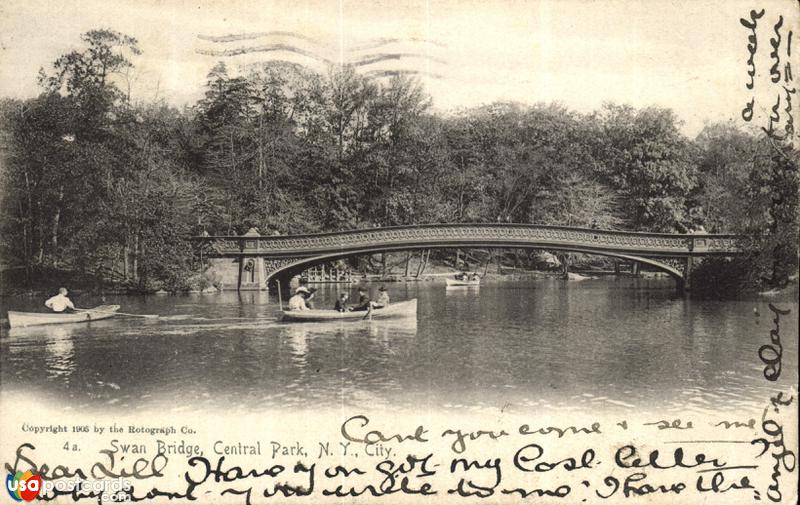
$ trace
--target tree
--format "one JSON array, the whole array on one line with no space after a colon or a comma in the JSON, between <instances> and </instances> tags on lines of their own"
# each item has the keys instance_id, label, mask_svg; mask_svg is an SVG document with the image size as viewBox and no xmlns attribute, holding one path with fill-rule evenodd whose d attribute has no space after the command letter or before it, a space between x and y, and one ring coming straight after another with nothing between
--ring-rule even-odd
<instances>
[{"instance_id":1,"label":"tree","mask_svg":"<svg viewBox=\"0 0 800 505\"><path fill-rule=\"evenodd\" d=\"M676 224L686 220L685 198L696 185L696 172L691 162L692 156L691 147L687 139L680 133L678 121L672 110L653 107L637 110L627 106L605 105L602 112L595 117L603 125L602 182L619 191L623 198L626 217L630 227L638 231L655 231L670 232L675 230Z\"/></svg>"},{"instance_id":2,"label":"tree","mask_svg":"<svg viewBox=\"0 0 800 505\"><path fill-rule=\"evenodd\" d=\"M754 156L758 150L758 139L728 124L713 124L705 127L696 137L698 183L691 194L687 203L696 224L701 224L709 231L721 233L738 233L753 227L751 219L759 213L750 210L742 212L753 201L743 201L741 195L747 192L750 182ZM754 226L761 226L760 222Z\"/></svg>"},{"instance_id":3,"label":"tree","mask_svg":"<svg viewBox=\"0 0 800 505\"><path fill-rule=\"evenodd\" d=\"M87 47L81 51L73 50L59 57L52 65L52 72L48 74L43 68L39 72L39 82L48 94L58 94L73 98L82 116L81 128L76 131L77 137L83 135L96 137L103 134L103 128L109 120L113 120L112 107L130 99L130 91L123 92L118 81L124 80L133 66L130 57L142 54L135 38L107 29L87 31L81 38Z\"/></svg>"},{"instance_id":4,"label":"tree","mask_svg":"<svg viewBox=\"0 0 800 505\"><path fill-rule=\"evenodd\" d=\"M85 147L75 144L73 133L80 119L75 109L74 101L51 93L20 104L8 119L10 133L8 187L18 190L8 196L17 199L12 205L22 227L21 255L26 265L53 263L58 263L58 239L63 223L70 218L64 215L65 208L76 208L71 205L80 202L76 191L85 184L76 178L85 174L84 165L80 162L87 154Z\"/></svg>"},{"instance_id":5,"label":"tree","mask_svg":"<svg viewBox=\"0 0 800 505\"><path fill-rule=\"evenodd\" d=\"M417 80L402 76L393 76L386 85L380 86L374 103L368 110L368 126L365 135L370 141L369 151L361 160L362 162L358 168L363 171L364 180L368 181L368 192L373 195L366 210L367 217L370 221L387 225L405 224L410 213L413 197L407 190L414 178L414 161L416 149L420 147L412 136L412 129L419 121L430 105L430 100Z\"/></svg>"},{"instance_id":6,"label":"tree","mask_svg":"<svg viewBox=\"0 0 800 505\"><path fill-rule=\"evenodd\" d=\"M595 180L588 179L580 173L566 174L557 187L558 191L544 190L536 195L538 204L534 210L537 222L545 224L604 229L618 229L623 224L623 220L620 216L620 199L613 190L604 186Z\"/></svg>"},{"instance_id":7,"label":"tree","mask_svg":"<svg viewBox=\"0 0 800 505\"><path fill-rule=\"evenodd\" d=\"M783 287L796 271L798 263L798 151L786 145L779 144L766 137L756 137L730 126L714 124L706 127L697 137L699 180L698 188L692 196L698 216L710 231L744 235L748 239L741 245L751 253L743 260L727 263L711 262L699 275L707 275L710 282L717 283L715 276L747 273L748 280L736 286L747 288L762 286Z\"/></svg>"}]
</instances>

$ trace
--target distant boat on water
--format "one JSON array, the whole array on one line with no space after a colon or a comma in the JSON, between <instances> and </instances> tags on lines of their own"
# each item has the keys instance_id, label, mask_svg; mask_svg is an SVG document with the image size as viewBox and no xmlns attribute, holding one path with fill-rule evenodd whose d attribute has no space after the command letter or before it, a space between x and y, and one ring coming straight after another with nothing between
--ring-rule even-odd
<instances>
[{"instance_id":1,"label":"distant boat on water","mask_svg":"<svg viewBox=\"0 0 800 505\"><path fill-rule=\"evenodd\" d=\"M474 278L466 279L453 279L449 278L445 279L447 287L475 287L480 286L480 278L476 276Z\"/></svg>"}]
</instances>

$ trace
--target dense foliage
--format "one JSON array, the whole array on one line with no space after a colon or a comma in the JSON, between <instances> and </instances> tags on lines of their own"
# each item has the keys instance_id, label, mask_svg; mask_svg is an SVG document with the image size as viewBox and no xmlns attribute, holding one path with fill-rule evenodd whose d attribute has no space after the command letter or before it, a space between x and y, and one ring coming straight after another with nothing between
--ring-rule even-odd
<instances>
[{"instance_id":1,"label":"dense foliage","mask_svg":"<svg viewBox=\"0 0 800 505\"><path fill-rule=\"evenodd\" d=\"M159 285L175 289L187 286L199 266L185 237L195 233L240 234L255 225L264 234L440 222L528 222L680 233L703 226L707 231L746 233L755 244L751 262L761 281L775 286L784 283L797 267L797 151L726 126L710 125L695 139L686 138L671 110L655 107L641 109L609 104L593 114L579 114L560 105L499 103L446 114L432 112L430 98L417 80L400 76L371 79L348 67L333 67L324 75L285 63L268 63L243 75L231 75L222 62L209 72L203 99L181 111L160 103L132 103L128 76L139 51L136 39L104 29L84 34L85 49L61 56L39 76L43 91L37 99L0 101L3 142L6 148L2 181L2 256L6 264L33 270L53 267L87 272L145 288Z\"/></svg>"}]
</instances>

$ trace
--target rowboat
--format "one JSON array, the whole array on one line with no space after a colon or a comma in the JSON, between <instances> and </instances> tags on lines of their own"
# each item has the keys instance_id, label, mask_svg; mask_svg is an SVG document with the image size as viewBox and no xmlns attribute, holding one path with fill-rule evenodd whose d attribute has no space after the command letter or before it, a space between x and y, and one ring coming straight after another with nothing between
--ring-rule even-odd
<instances>
[{"instance_id":1,"label":"rowboat","mask_svg":"<svg viewBox=\"0 0 800 505\"><path fill-rule=\"evenodd\" d=\"M385 307L373 309L369 315L364 311L339 312L334 310L312 310L282 311L282 320L289 322L314 322L337 321L351 321L360 320L365 318L379 320L407 318L416 317L417 309L417 299L412 299L407 301L392 303Z\"/></svg>"},{"instance_id":2,"label":"rowboat","mask_svg":"<svg viewBox=\"0 0 800 505\"><path fill-rule=\"evenodd\" d=\"M9 327L14 328L43 325L79 323L106 319L114 316L115 312L119 310L120 305L103 305L90 309L82 310L78 312L46 313L37 313L9 311L8 316Z\"/></svg>"},{"instance_id":3,"label":"rowboat","mask_svg":"<svg viewBox=\"0 0 800 505\"><path fill-rule=\"evenodd\" d=\"M466 286L480 286L480 280L479 278L472 280L468 280L452 279L449 278L445 279L447 287Z\"/></svg>"}]
</instances>

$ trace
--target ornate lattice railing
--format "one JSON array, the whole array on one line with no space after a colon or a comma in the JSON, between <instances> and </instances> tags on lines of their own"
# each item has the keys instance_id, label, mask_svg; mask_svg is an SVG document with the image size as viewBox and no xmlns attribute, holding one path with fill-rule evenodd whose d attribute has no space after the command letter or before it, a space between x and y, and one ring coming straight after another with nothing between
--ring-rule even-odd
<instances>
[{"instance_id":1,"label":"ornate lattice railing","mask_svg":"<svg viewBox=\"0 0 800 505\"><path fill-rule=\"evenodd\" d=\"M194 237L210 245L212 254L222 256L254 255L266 257L304 257L340 251L377 248L395 249L403 247L448 247L515 246L563 248L571 250L601 251L648 256L699 256L713 254L738 254L738 236L702 234L661 234L533 225L496 224L441 224L368 229L316 234L284 236L260 236L252 232L243 236Z\"/></svg>"}]
</instances>

